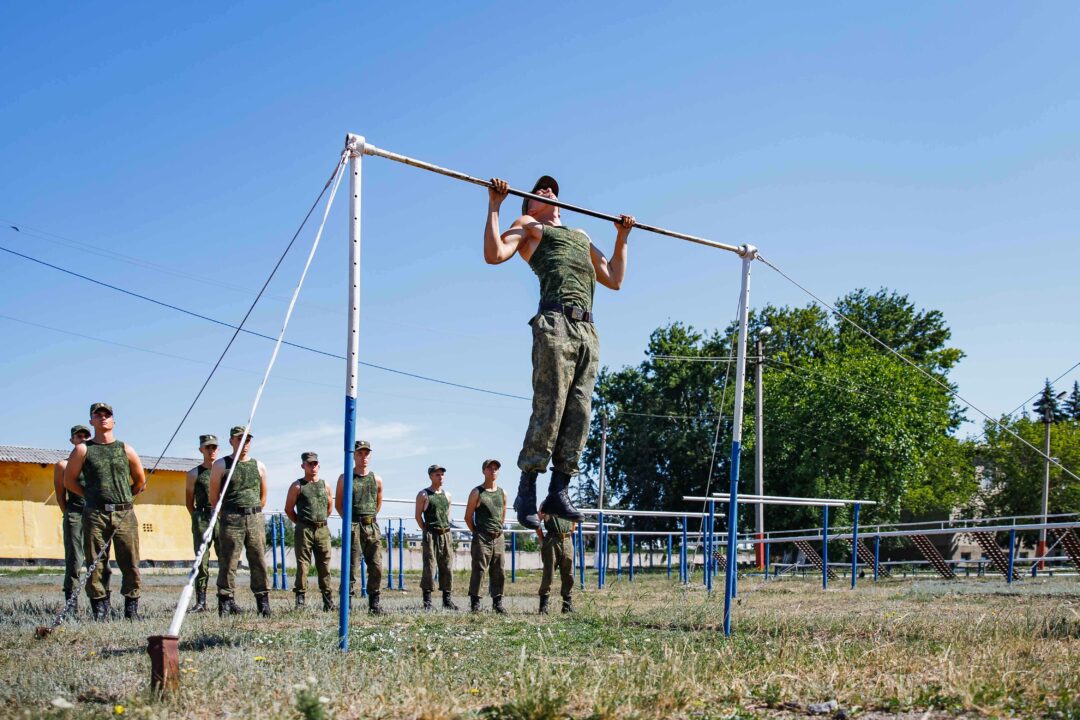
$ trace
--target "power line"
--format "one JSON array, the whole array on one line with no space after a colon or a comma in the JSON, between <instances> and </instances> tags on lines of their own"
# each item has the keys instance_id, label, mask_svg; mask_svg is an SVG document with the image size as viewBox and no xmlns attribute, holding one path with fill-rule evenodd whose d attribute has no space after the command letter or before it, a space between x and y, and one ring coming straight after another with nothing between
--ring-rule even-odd
<instances>
[{"instance_id":1,"label":"power line","mask_svg":"<svg viewBox=\"0 0 1080 720\"><path fill-rule=\"evenodd\" d=\"M230 329L271 341L277 341L274 337L234 325L230 323L120 287L8 248L0 245L0 250L43 266L138 299ZM482 388L423 375L359 360L359 365L412 378L467 390L528 401L529 397ZM344 361L346 356L288 341L283 341L283 345Z\"/></svg>"}]
</instances>

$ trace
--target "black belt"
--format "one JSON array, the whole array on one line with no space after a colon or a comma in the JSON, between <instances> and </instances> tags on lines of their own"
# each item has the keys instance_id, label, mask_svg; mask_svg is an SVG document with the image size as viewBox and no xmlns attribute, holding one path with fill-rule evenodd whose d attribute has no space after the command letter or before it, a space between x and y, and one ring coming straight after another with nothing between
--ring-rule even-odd
<instances>
[{"instance_id":1,"label":"black belt","mask_svg":"<svg viewBox=\"0 0 1080 720\"><path fill-rule=\"evenodd\" d=\"M327 522L323 521L316 521L298 520L297 524L307 525L315 528L319 528L327 526Z\"/></svg>"},{"instance_id":2,"label":"black belt","mask_svg":"<svg viewBox=\"0 0 1080 720\"><path fill-rule=\"evenodd\" d=\"M492 532L484 530L476 530L478 535L485 536L489 539L494 539L499 537L503 534L501 530L496 532Z\"/></svg>"},{"instance_id":3,"label":"black belt","mask_svg":"<svg viewBox=\"0 0 1080 720\"><path fill-rule=\"evenodd\" d=\"M358 520L353 521L354 524L359 523L366 525L372 525L376 523L376 516L360 516Z\"/></svg>"},{"instance_id":4,"label":"black belt","mask_svg":"<svg viewBox=\"0 0 1080 720\"><path fill-rule=\"evenodd\" d=\"M107 503L103 503L100 507L96 506L86 505L86 508L93 511L102 512L114 512L131 510L134 504L130 503L117 503L113 504Z\"/></svg>"},{"instance_id":5,"label":"black belt","mask_svg":"<svg viewBox=\"0 0 1080 720\"><path fill-rule=\"evenodd\" d=\"M439 535L443 535L450 532L451 528L434 528L429 526L425 528L425 531L430 533Z\"/></svg>"},{"instance_id":6,"label":"black belt","mask_svg":"<svg viewBox=\"0 0 1080 720\"><path fill-rule=\"evenodd\" d=\"M235 515L246 516L261 513L263 508L259 506L253 506L251 507L237 507L227 508L222 511L222 514L229 515Z\"/></svg>"},{"instance_id":7,"label":"black belt","mask_svg":"<svg viewBox=\"0 0 1080 720\"><path fill-rule=\"evenodd\" d=\"M212 508L203 508L197 507L194 509L194 513L199 515L208 516L212 514Z\"/></svg>"},{"instance_id":8,"label":"black belt","mask_svg":"<svg viewBox=\"0 0 1080 720\"><path fill-rule=\"evenodd\" d=\"M575 321L593 322L593 313L576 307L554 303L539 303L539 312L552 311L556 311L562 314L568 318Z\"/></svg>"}]
</instances>

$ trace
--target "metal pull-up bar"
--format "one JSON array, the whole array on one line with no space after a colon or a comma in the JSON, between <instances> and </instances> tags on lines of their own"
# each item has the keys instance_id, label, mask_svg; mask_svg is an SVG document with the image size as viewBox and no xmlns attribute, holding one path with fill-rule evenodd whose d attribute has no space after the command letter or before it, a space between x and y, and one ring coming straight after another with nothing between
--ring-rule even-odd
<instances>
[{"instance_id":1,"label":"metal pull-up bar","mask_svg":"<svg viewBox=\"0 0 1080 720\"><path fill-rule=\"evenodd\" d=\"M470 183L488 188L492 185L490 181L385 150L363 142L357 135L349 134L346 140L347 147L354 152L361 152L366 155L380 157ZM642 223L636 222L634 227L642 230L683 240L734 253L744 257L748 255L752 257L756 254L756 249L749 245L737 246L723 243ZM621 221L620 216L601 212L513 188L508 188L508 194L537 201L588 216L617 223Z\"/></svg>"}]
</instances>

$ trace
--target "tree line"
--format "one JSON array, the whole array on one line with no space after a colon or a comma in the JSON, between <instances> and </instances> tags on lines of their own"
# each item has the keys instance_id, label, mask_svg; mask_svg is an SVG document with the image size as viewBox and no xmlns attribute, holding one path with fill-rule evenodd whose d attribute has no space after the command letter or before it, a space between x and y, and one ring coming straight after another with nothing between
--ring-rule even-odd
<instances>
[{"instance_id":1,"label":"tree line","mask_svg":"<svg viewBox=\"0 0 1080 720\"><path fill-rule=\"evenodd\" d=\"M760 362L763 380L763 472L765 494L868 499L878 504L862 508L861 522L871 524L960 515L1037 514L1040 508L1043 466L1041 457L1002 429L1006 427L1041 449L1049 417L1052 453L1066 467L1080 469L1080 386L1076 383L1067 399L1058 399L1049 380L1030 417L1024 412L983 423L983 434L960 436L966 413L947 389L954 388L949 376L965 354L950 343L952 334L941 311L920 309L905 295L883 288L873 292L859 288L837 299L834 313L816 307L766 306L750 314L746 394L734 398L736 324L719 330L699 330L675 321L651 332L641 364L620 368L602 367L596 384L592 425L584 456L578 500L591 505L597 501L602 423L607 423L605 507L686 511L694 508L681 497L728 490L734 402L745 404L739 492L754 492L754 369ZM820 526L820 509L776 506L766 508L766 527L773 530ZM1055 468L1051 474L1051 512L1080 512L1080 482ZM839 314L841 313L914 363L917 370L885 350ZM629 524L642 529L672 529L674 521L638 519ZM753 510L744 506L740 527L752 527ZM831 522L850 522L850 509L832 513ZM762 354L755 356L755 341L761 338Z\"/></svg>"}]
</instances>

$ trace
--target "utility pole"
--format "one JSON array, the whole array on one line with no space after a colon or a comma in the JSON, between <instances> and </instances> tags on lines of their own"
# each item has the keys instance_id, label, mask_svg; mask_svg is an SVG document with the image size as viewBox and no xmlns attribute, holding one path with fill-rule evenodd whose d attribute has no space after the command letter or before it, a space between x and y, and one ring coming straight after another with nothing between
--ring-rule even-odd
<instances>
[{"instance_id":1,"label":"utility pole","mask_svg":"<svg viewBox=\"0 0 1080 720\"><path fill-rule=\"evenodd\" d=\"M762 378L764 358L763 353L763 338L771 334L771 327L765 326L759 333L755 344L756 364L755 383L756 389L755 430L755 493L760 496L764 495L763 480L763 397ZM755 515L756 519L755 528L756 536L759 541L755 546L755 553L756 563L759 570L765 570L765 547L763 543L764 537L764 505L760 502L756 506Z\"/></svg>"},{"instance_id":2,"label":"utility pole","mask_svg":"<svg viewBox=\"0 0 1080 720\"><path fill-rule=\"evenodd\" d=\"M1043 420L1045 428L1044 453L1044 478L1041 508L1042 524L1046 525L1048 521L1048 503L1051 461L1050 456L1051 425L1054 421L1054 403L1045 402L1043 408ZM1047 545L1047 530L1044 526L1039 532L1039 537L1036 556L1040 559L1038 565L1040 570L1045 569L1045 560ZM1067 393L1063 391L1055 396L1054 401L1064 398Z\"/></svg>"}]
</instances>

